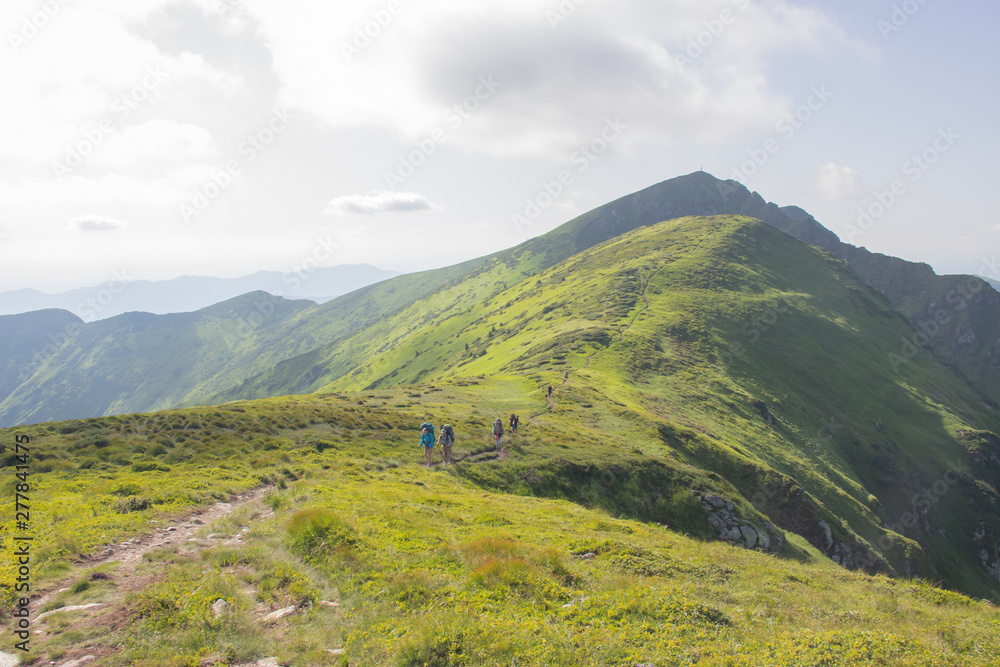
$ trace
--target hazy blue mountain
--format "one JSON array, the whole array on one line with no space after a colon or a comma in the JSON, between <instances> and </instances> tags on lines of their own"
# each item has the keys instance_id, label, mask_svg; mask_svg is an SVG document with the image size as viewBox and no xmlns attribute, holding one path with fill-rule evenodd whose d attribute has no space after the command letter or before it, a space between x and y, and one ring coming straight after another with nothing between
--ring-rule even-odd
<instances>
[{"instance_id":1,"label":"hazy blue mountain","mask_svg":"<svg viewBox=\"0 0 1000 667\"><path fill-rule=\"evenodd\" d=\"M32 289L24 289L0 292L0 315L17 314L46 309L60 309L70 311L87 322L135 311L157 314L192 312L249 292L262 291L292 299L306 299L322 303L365 286L399 275L398 272L383 270L368 264L360 264L320 268L300 273L264 271L233 279L187 276L161 281L128 281L127 275L100 285L51 294Z\"/></svg>"}]
</instances>

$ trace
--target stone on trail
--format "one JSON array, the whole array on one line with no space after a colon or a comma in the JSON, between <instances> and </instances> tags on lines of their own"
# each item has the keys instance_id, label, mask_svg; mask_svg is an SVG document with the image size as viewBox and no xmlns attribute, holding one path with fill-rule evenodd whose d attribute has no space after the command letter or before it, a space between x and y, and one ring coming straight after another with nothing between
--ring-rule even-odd
<instances>
[{"instance_id":1,"label":"stone on trail","mask_svg":"<svg viewBox=\"0 0 1000 667\"><path fill-rule=\"evenodd\" d=\"M275 611L268 614L262 618L262 622L270 622L278 620L293 613L296 609L296 606L292 605Z\"/></svg>"},{"instance_id":2,"label":"stone on trail","mask_svg":"<svg viewBox=\"0 0 1000 667\"><path fill-rule=\"evenodd\" d=\"M80 667L85 664L94 660L96 660L96 656L92 655L87 655L77 659L75 659L65 663L60 664L59 667Z\"/></svg>"},{"instance_id":3,"label":"stone on trail","mask_svg":"<svg viewBox=\"0 0 1000 667\"><path fill-rule=\"evenodd\" d=\"M55 609L39 614L35 619L35 623L53 614L66 612L70 612L84 610L104 606L104 603L91 603L89 604L68 606Z\"/></svg>"}]
</instances>

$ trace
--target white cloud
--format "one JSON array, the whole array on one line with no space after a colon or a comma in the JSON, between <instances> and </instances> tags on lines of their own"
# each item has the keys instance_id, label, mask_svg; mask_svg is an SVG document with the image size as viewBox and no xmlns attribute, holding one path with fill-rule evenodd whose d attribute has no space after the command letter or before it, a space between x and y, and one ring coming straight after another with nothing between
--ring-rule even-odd
<instances>
[{"instance_id":1,"label":"white cloud","mask_svg":"<svg viewBox=\"0 0 1000 667\"><path fill-rule=\"evenodd\" d=\"M546 15L558 5L528 0L486 4L451 0L423 0L418 7L402 2L402 10L383 26L371 24L371 7L306 0L255 0L247 4L274 56L274 70L281 80L283 103L314 113L331 127L375 126L388 128L407 139L419 139L437 127L446 127L445 112L475 93L481 77L490 75L501 84L497 92L466 117L448 142L497 155L539 154L563 159L582 142L589 141L605 119L619 117L631 126L626 145L650 139L662 145L705 141L718 142L767 126L791 108L791 100L773 89L763 70L766 58L836 48L857 49L826 13L782 0L749 3L744 11L732 0L637 0L627 3L591 3L582 5L553 30ZM689 65L679 67L675 57L726 9L737 18Z\"/></svg>"},{"instance_id":2,"label":"white cloud","mask_svg":"<svg viewBox=\"0 0 1000 667\"><path fill-rule=\"evenodd\" d=\"M83 215L71 219L68 223L67 228L75 231L88 232L101 231L99 232L118 230L128 227L130 223L105 215Z\"/></svg>"},{"instance_id":3,"label":"white cloud","mask_svg":"<svg viewBox=\"0 0 1000 667\"><path fill-rule=\"evenodd\" d=\"M858 171L852 167L840 165L830 162L819 167L819 176L816 187L819 192L825 199L833 201L852 198L861 193L861 183Z\"/></svg>"},{"instance_id":4,"label":"white cloud","mask_svg":"<svg viewBox=\"0 0 1000 667\"><path fill-rule=\"evenodd\" d=\"M422 195L410 192L376 191L369 195L356 195L340 196L330 200L324 210L325 215L340 215L351 213L370 215L385 212L409 212L433 210L435 206Z\"/></svg>"},{"instance_id":5,"label":"white cloud","mask_svg":"<svg viewBox=\"0 0 1000 667\"><path fill-rule=\"evenodd\" d=\"M230 96L246 83L241 76L211 67L202 55L189 53L166 54L150 41L137 35L131 22L148 17L150 13L169 3L165 0L144 0L134 3L81 1L61 6L52 19L16 51L8 47L0 50L0 86L14 103L0 105L0 154L41 164L64 158L74 145L87 139L85 132L102 123L117 126L165 105L184 113L205 103L204 90ZM197 103L186 102L190 96L200 97ZM8 20L17 32L17 22Z\"/></svg>"}]
</instances>

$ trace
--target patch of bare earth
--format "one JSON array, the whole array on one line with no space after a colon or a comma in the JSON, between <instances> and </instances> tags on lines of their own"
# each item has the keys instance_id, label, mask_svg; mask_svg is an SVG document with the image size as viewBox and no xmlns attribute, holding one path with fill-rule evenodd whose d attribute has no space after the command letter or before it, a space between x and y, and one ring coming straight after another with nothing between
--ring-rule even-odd
<instances>
[{"instance_id":1,"label":"patch of bare earth","mask_svg":"<svg viewBox=\"0 0 1000 667\"><path fill-rule=\"evenodd\" d=\"M77 560L72 573L38 591L31 604L33 610L39 609L81 577L81 572L106 563L117 563L112 573L95 572L90 579L109 579L114 588L114 601L75 608L68 607L38 615L32 625L33 640L43 639L49 635L48 622L72 616L74 623L101 629L95 636L104 637L113 635L124 629L128 622L128 613L123 601L129 592L142 590L166 573L138 573L137 568L145 555L155 551L176 548L179 555L193 555L219 544L234 545L241 542L241 534L224 536L211 534L198 538L195 534L242 507L261 500L268 487L261 486L233 497L228 501L197 508L182 516L169 519L160 519L161 525L149 533L117 544L104 546L95 553ZM118 647L98 643L94 643L74 648L60 655L57 662L42 654L34 664L72 667L94 664L116 652ZM262 508L260 519L273 515L269 508Z\"/></svg>"}]
</instances>

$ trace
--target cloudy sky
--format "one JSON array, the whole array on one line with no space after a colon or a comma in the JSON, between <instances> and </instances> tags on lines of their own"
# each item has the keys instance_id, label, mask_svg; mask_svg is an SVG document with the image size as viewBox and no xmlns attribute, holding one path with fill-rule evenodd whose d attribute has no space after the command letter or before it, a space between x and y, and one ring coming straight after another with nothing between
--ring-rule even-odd
<instances>
[{"instance_id":1,"label":"cloudy sky","mask_svg":"<svg viewBox=\"0 0 1000 667\"><path fill-rule=\"evenodd\" d=\"M0 22L0 291L28 287L50 291L103 283L123 274L138 279L164 279L186 274L232 277L258 271L365 262L402 272L447 265L517 244L604 202L696 169L739 180L771 201L802 206L847 242L932 265L939 273L976 272L1000 247L1000 215L994 214L1000 50L995 35L1000 6L992 0L529 0L353 0L4 0Z\"/></svg>"}]
</instances>

